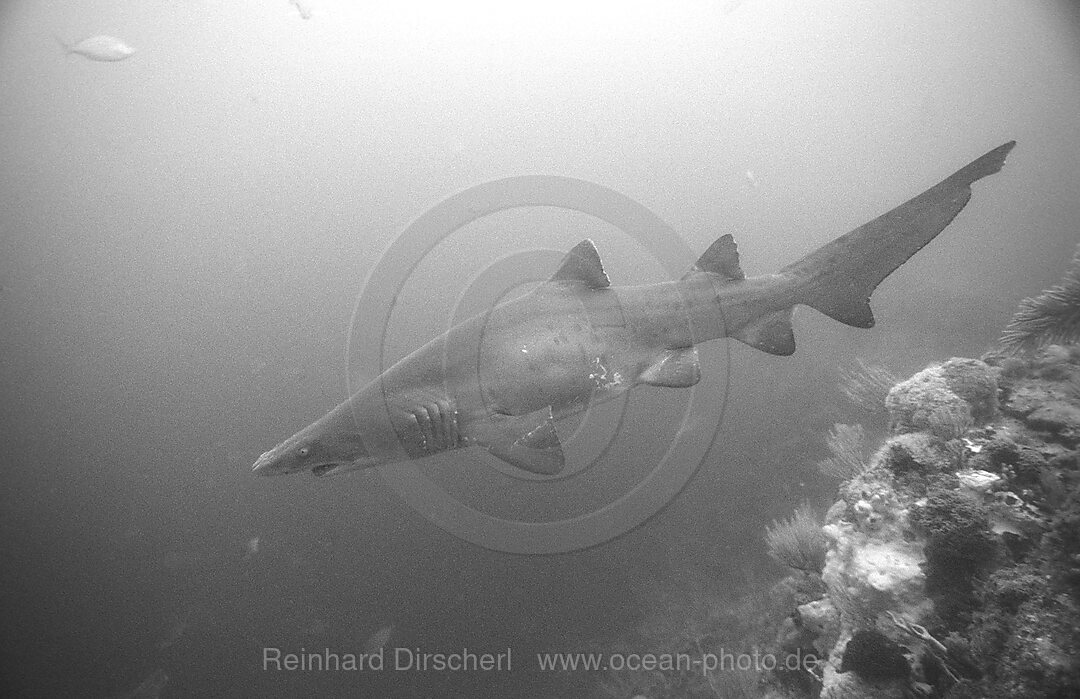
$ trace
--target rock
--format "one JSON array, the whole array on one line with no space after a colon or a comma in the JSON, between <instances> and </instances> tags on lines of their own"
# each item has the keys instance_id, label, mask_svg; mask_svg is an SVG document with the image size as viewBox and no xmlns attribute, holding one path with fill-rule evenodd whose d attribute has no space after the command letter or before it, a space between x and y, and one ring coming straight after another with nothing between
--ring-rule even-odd
<instances>
[{"instance_id":1,"label":"rock","mask_svg":"<svg viewBox=\"0 0 1080 699\"><path fill-rule=\"evenodd\" d=\"M906 679L911 671L910 663L904 656L899 645L875 630L860 630L855 633L846 645L840 670L841 674L852 670L863 679L873 682Z\"/></svg>"},{"instance_id":2,"label":"rock","mask_svg":"<svg viewBox=\"0 0 1080 699\"><path fill-rule=\"evenodd\" d=\"M828 597L798 606L798 610L802 624L808 630L815 634L814 647L823 658L828 656L831 650L838 640L841 620L839 611Z\"/></svg>"},{"instance_id":3,"label":"rock","mask_svg":"<svg viewBox=\"0 0 1080 699\"><path fill-rule=\"evenodd\" d=\"M940 374L951 391L969 404L972 417L976 423L983 423L995 418L998 409L997 398L998 388L995 370L980 360L954 357L940 366Z\"/></svg>"},{"instance_id":4,"label":"rock","mask_svg":"<svg viewBox=\"0 0 1080 699\"><path fill-rule=\"evenodd\" d=\"M1028 425L1034 429L1050 432L1070 444L1075 444L1080 438L1080 408L1062 401L1052 401L1041 405L1027 414L1025 420Z\"/></svg>"},{"instance_id":5,"label":"rock","mask_svg":"<svg viewBox=\"0 0 1080 699\"><path fill-rule=\"evenodd\" d=\"M997 413L997 382L994 368L978 360L954 358L941 365L929 367L893 387L886 398L886 405L890 414L890 424L893 431L899 433L926 431L944 439L951 439L960 436L974 423L980 423L992 419Z\"/></svg>"},{"instance_id":6,"label":"rock","mask_svg":"<svg viewBox=\"0 0 1080 699\"><path fill-rule=\"evenodd\" d=\"M968 469L958 471L956 475L960 483L960 486L975 495L981 496L989 491L994 485L1003 480L1002 477L984 470Z\"/></svg>"},{"instance_id":7,"label":"rock","mask_svg":"<svg viewBox=\"0 0 1080 699\"><path fill-rule=\"evenodd\" d=\"M824 532L833 539L822 575L833 604L852 617L873 617L886 610L892 610L915 619L921 618L929 606L924 587L925 579L921 566L925 559L921 543L908 542L898 537L890 537L886 540L869 537L849 524L827 525Z\"/></svg>"},{"instance_id":8,"label":"rock","mask_svg":"<svg viewBox=\"0 0 1080 699\"><path fill-rule=\"evenodd\" d=\"M887 543L869 542L855 551L851 561L851 574L864 581L869 588L899 600L908 595L913 587L918 587L921 593L923 574L920 566L925 560L922 551L922 547L914 544L893 541Z\"/></svg>"},{"instance_id":9,"label":"rock","mask_svg":"<svg viewBox=\"0 0 1080 699\"><path fill-rule=\"evenodd\" d=\"M893 474L899 476L908 474L925 476L948 471L955 467L956 456L939 447L941 442L920 431L893 436L887 441L875 456L875 462L880 463L890 470Z\"/></svg>"},{"instance_id":10,"label":"rock","mask_svg":"<svg viewBox=\"0 0 1080 699\"><path fill-rule=\"evenodd\" d=\"M881 683L872 683L863 679L853 672L841 673L829 666L825 671L820 699L905 699L910 696L908 691L907 682L898 680Z\"/></svg>"},{"instance_id":11,"label":"rock","mask_svg":"<svg viewBox=\"0 0 1080 699\"><path fill-rule=\"evenodd\" d=\"M946 439L952 438L963 432L972 422L970 408L964 400L950 390L938 372L936 367L932 367L893 387L886 398L886 404L890 417L890 429L896 433L927 431Z\"/></svg>"}]
</instances>

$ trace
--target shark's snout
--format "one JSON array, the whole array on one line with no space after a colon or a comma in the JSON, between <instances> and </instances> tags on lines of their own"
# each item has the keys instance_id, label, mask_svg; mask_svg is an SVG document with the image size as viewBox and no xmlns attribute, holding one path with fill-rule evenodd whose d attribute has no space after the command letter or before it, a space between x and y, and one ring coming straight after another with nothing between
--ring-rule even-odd
<instances>
[{"instance_id":1,"label":"shark's snout","mask_svg":"<svg viewBox=\"0 0 1080 699\"><path fill-rule=\"evenodd\" d=\"M274 471L272 469L272 452L263 452L252 466L252 473L256 475L263 476L273 475Z\"/></svg>"},{"instance_id":2,"label":"shark's snout","mask_svg":"<svg viewBox=\"0 0 1080 699\"><path fill-rule=\"evenodd\" d=\"M298 447L287 442L260 455L252 466L252 474L259 476L269 476L309 471L317 477L339 474L376 465L379 461L366 455L358 456L354 454L333 455L329 454L320 457L313 448L306 443Z\"/></svg>"}]
</instances>

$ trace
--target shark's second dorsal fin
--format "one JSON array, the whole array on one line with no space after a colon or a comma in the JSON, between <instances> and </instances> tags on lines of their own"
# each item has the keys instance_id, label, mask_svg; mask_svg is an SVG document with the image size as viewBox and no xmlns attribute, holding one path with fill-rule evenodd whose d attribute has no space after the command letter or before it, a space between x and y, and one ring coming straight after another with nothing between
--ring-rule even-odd
<instances>
[{"instance_id":1,"label":"shark's second dorsal fin","mask_svg":"<svg viewBox=\"0 0 1080 699\"><path fill-rule=\"evenodd\" d=\"M739 256L736 244L731 234L725 234L716 240L701 256L692 268L684 275L684 279L698 273L707 272L720 276L723 280L728 282L741 280L746 277L739 263Z\"/></svg>"},{"instance_id":2,"label":"shark's second dorsal fin","mask_svg":"<svg viewBox=\"0 0 1080 699\"><path fill-rule=\"evenodd\" d=\"M550 281L554 282L563 281L581 282L590 288L596 289L607 288L610 282L604 270L598 253L591 239L585 239L575 246L563 259L558 270Z\"/></svg>"}]
</instances>

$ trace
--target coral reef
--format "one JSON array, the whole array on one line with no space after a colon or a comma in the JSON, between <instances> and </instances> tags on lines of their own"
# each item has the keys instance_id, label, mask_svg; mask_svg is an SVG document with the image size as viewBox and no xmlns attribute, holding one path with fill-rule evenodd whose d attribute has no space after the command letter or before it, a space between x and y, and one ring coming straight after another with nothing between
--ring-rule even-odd
<instances>
[{"instance_id":1,"label":"coral reef","mask_svg":"<svg viewBox=\"0 0 1080 699\"><path fill-rule=\"evenodd\" d=\"M856 697L1080 697L1080 451L1080 350L1050 346L1029 357L987 355L981 360L955 358L921 372L891 388L886 398L891 434L866 463L838 488L840 498L828 511L823 529L829 543L821 573L824 595L798 605L795 619L801 645L810 645L823 660L814 671L821 684L801 694L789 691L785 696Z\"/></svg>"},{"instance_id":2,"label":"coral reef","mask_svg":"<svg viewBox=\"0 0 1080 699\"><path fill-rule=\"evenodd\" d=\"M980 360L953 358L941 365L929 367L909 379L894 386L885 400L890 414L890 428L896 433L923 431L944 439L956 438L965 433L972 425L990 420L997 412L997 383L995 374L991 367Z\"/></svg>"},{"instance_id":3,"label":"coral reef","mask_svg":"<svg viewBox=\"0 0 1080 699\"><path fill-rule=\"evenodd\" d=\"M1051 345L1018 356L992 351L980 359L954 359L926 369L884 391L872 386L864 393L878 395L887 410L889 434L879 434L884 420L869 428L836 424L826 438L830 455L817 470L843 480L822 522L807 503L766 530L767 551L774 559L797 571L773 586L759 586L743 601L717 600L700 609L704 594L675 604L689 619L681 625L667 618L661 634L643 634L631 648L701 657L733 648L776 658L800 658L799 667L778 666L747 672L670 668L605 673L596 688L607 696L658 699L697 697L990 699L1080 696L1080 348ZM881 444L868 444L868 435L880 435Z\"/></svg>"},{"instance_id":4,"label":"coral reef","mask_svg":"<svg viewBox=\"0 0 1080 699\"><path fill-rule=\"evenodd\" d=\"M925 538L924 552L926 557L926 593L934 602L936 613L951 629L970 619L970 611L975 605L973 586L973 577L988 564L996 552L996 543L990 528L989 510L977 500L970 497L962 486L958 489L934 488L912 513L912 522Z\"/></svg>"}]
</instances>

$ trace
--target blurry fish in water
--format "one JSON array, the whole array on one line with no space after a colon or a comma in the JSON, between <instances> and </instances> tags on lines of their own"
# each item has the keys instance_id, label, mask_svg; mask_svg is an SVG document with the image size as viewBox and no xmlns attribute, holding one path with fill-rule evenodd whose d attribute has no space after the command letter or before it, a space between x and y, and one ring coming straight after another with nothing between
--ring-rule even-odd
<instances>
[{"instance_id":1,"label":"blurry fish in water","mask_svg":"<svg viewBox=\"0 0 1080 699\"><path fill-rule=\"evenodd\" d=\"M158 643L159 650L163 650L172 646L184 636L190 626L190 620L192 613L192 608L188 608L183 614L174 614L169 627L165 635Z\"/></svg>"},{"instance_id":2,"label":"blurry fish in water","mask_svg":"<svg viewBox=\"0 0 1080 699\"><path fill-rule=\"evenodd\" d=\"M307 628L302 631L302 634L306 636L319 637L326 635L330 629L330 625L325 620L319 619L315 619Z\"/></svg>"},{"instance_id":3,"label":"blurry fish in water","mask_svg":"<svg viewBox=\"0 0 1080 699\"><path fill-rule=\"evenodd\" d=\"M67 54L74 53L95 61L113 62L123 60L135 54L135 49L115 37L103 35L96 35L69 45L57 36L57 40Z\"/></svg>"},{"instance_id":4,"label":"blurry fish in water","mask_svg":"<svg viewBox=\"0 0 1080 699\"><path fill-rule=\"evenodd\" d=\"M391 638L394 628L392 624L380 628L368 637L363 646L363 652L368 655L377 653L384 648Z\"/></svg>"},{"instance_id":5,"label":"blurry fish in water","mask_svg":"<svg viewBox=\"0 0 1080 699\"><path fill-rule=\"evenodd\" d=\"M130 693L124 695L125 699L157 699L160 695L161 691L167 683L169 678L164 670L158 669L148 677Z\"/></svg>"},{"instance_id":6,"label":"blurry fish in water","mask_svg":"<svg viewBox=\"0 0 1080 699\"><path fill-rule=\"evenodd\" d=\"M260 537L252 537L245 543L246 552L244 558L245 560L257 554L259 550L260 541Z\"/></svg>"},{"instance_id":7,"label":"blurry fish in water","mask_svg":"<svg viewBox=\"0 0 1080 699\"><path fill-rule=\"evenodd\" d=\"M728 2L722 4L721 9L721 13L726 16L738 9L741 4L742 6L743 0L728 0Z\"/></svg>"},{"instance_id":8,"label":"blurry fish in water","mask_svg":"<svg viewBox=\"0 0 1080 699\"><path fill-rule=\"evenodd\" d=\"M290 4L295 6L301 18L306 20L311 18L312 14L312 4L307 0L290 0Z\"/></svg>"},{"instance_id":9,"label":"blurry fish in water","mask_svg":"<svg viewBox=\"0 0 1080 699\"><path fill-rule=\"evenodd\" d=\"M745 174L746 178L750 185L756 188L760 187L760 183L753 171L747 170Z\"/></svg>"},{"instance_id":10,"label":"blurry fish in water","mask_svg":"<svg viewBox=\"0 0 1080 699\"><path fill-rule=\"evenodd\" d=\"M12 283L9 279L0 282L0 300L7 301L29 301L28 297L17 285Z\"/></svg>"}]
</instances>

